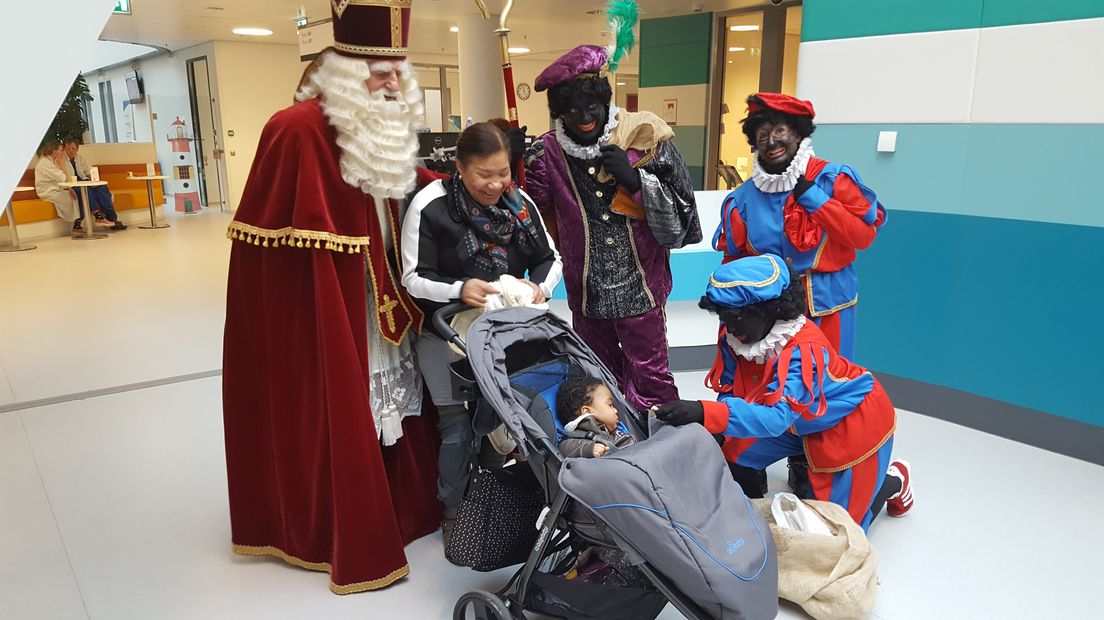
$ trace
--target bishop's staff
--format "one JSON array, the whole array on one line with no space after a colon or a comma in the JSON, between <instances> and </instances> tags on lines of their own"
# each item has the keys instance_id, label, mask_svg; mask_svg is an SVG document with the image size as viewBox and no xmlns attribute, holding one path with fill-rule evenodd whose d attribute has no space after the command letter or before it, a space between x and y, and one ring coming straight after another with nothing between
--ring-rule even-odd
<instances>
[{"instance_id":1,"label":"bishop's staff","mask_svg":"<svg viewBox=\"0 0 1104 620\"><path fill-rule=\"evenodd\" d=\"M507 20L515 0L507 0L503 11L499 19L499 27L494 32L500 37L500 48L502 63L502 70L508 110L508 120L511 127L516 128L520 127L517 108L512 66L509 49L508 38L510 31L507 27ZM520 154L516 166L517 176L519 185L525 187L524 157ZM484 0L475 0L483 18L488 20L489 16Z\"/></svg>"}]
</instances>

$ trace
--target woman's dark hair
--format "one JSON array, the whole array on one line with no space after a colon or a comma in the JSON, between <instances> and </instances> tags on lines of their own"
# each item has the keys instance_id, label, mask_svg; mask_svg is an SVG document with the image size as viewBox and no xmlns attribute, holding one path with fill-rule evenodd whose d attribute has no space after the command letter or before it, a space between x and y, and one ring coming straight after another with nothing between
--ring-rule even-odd
<instances>
[{"instance_id":1,"label":"woman's dark hair","mask_svg":"<svg viewBox=\"0 0 1104 620\"><path fill-rule=\"evenodd\" d=\"M505 133L509 131L511 128L509 121L503 118L499 117L495 117L488 120L487 122L493 125L498 128Z\"/></svg>"},{"instance_id":2,"label":"woman's dark hair","mask_svg":"<svg viewBox=\"0 0 1104 620\"><path fill-rule=\"evenodd\" d=\"M812 135L816 129L811 117L791 115L766 108L762 108L748 115L742 122L742 130L751 146L756 146L755 137L756 130L764 123L776 124L783 123L788 125L803 139Z\"/></svg>"},{"instance_id":3,"label":"woman's dark hair","mask_svg":"<svg viewBox=\"0 0 1104 620\"><path fill-rule=\"evenodd\" d=\"M456 146L456 158L461 164L466 165L474 158L482 158L502 152L509 154L509 140L503 131L490 122L480 122L467 127L459 136Z\"/></svg>"},{"instance_id":4,"label":"woman's dark hair","mask_svg":"<svg viewBox=\"0 0 1104 620\"><path fill-rule=\"evenodd\" d=\"M722 322L751 314L786 321L795 319L807 311L805 291L800 277L790 268L790 284L778 298L739 308L730 308L716 303L704 296L699 301L699 307L719 316Z\"/></svg>"},{"instance_id":5,"label":"woman's dark hair","mask_svg":"<svg viewBox=\"0 0 1104 620\"><path fill-rule=\"evenodd\" d=\"M43 157L49 156L63 144L58 141L53 139L49 139L42 142L39 148L38 154Z\"/></svg>"},{"instance_id":6,"label":"woman's dark hair","mask_svg":"<svg viewBox=\"0 0 1104 620\"><path fill-rule=\"evenodd\" d=\"M602 381L592 377L582 377L580 378L568 378L561 385L558 391L557 404L557 417L562 424L566 425L576 418L582 407L590 403L597 388L606 384Z\"/></svg>"},{"instance_id":7,"label":"woman's dark hair","mask_svg":"<svg viewBox=\"0 0 1104 620\"><path fill-rule=\"evenodd\" d=\"M577 91L597 98L603 105L608 106L612 98L612 89L606 77L595 77L593 78L576 78L552 87L549 91L548 98L550 113L553 118L560 118L571 106L572 95Z\"/></svg>"}]
</instances>

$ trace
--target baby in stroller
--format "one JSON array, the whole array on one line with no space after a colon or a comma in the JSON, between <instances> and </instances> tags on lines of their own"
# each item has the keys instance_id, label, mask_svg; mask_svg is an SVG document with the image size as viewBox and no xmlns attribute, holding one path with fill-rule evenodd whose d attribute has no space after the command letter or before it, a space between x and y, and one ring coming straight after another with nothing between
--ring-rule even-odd
<instances>
[{"instance_id":1,"label":"baby in stroller","mask_svg":"<svg viewBox=\"0 0 1104 620\"><path fill-rule=\"evenodd\" d=\"M557 415L564 431L563 437L559 443L559 450L565 458L578 457L600 457L610 452L634 444L634 439L619 421L612 391L603 381L590 377L573 377L565 380L559 389L557 400Z\"/></svg>"}]
</instances>

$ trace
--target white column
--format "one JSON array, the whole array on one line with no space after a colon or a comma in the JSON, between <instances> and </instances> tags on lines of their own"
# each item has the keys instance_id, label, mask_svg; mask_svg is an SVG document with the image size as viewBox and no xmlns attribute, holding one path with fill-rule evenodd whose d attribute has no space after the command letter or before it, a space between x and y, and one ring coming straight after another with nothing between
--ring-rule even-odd
<instances>
[{"instance_id":1,"label":"white column","mask_svg":"<svg viewBox=\"0 0 1104 620\"><path fill-rule=\"evenodd\" d=\"M470 117L475 122L486 121L492 117L506 117L506 103L501 68L501 47L498 35L494 33L498 23L498 15L492 15L486 20L477 14L461 16L459 23L460 31L458 35L459 63L461 87L461 108L459 112L462 128Z\"/></svg>"}]
</instances>

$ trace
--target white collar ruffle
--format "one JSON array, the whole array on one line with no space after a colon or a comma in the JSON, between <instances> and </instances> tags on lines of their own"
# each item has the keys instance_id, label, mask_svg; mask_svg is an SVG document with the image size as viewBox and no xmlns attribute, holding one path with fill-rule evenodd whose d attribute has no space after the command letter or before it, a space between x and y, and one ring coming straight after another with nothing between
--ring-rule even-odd
<instances>
[{"instance_id":1,"label":"white collar ruffle","mask_svg":"<svg viewBox=\"0 0 1104 620\"><path fill-rule=\"evenodd\" d=\"M777 356L788 342L805 326L806 318L802 315L796 319L788 321L777 321L769 333L761 340L748 344L742 343L730 334L726 336L728 344L734 354L757 364L763 364Z\"/></svg>"},{"instance_id":2,"label":"white collar ruffle","mask_svg":"<svg viewBox=\"0 0 1104 620\"><path fill-rule=\"evenodd\" d=\"M805 173L809 159L814 156L810 138L805 138L801 142L797 151L790 164L785 171L779 174L769 174L760 167L759 159L757 155L753 158L753 168L752 181L759 190L766 193L775 193L792 191L796 185L798 177Z\"/></svg>"},{"instance_id":3,"label":"white collar ruffle","mask_svg":"<svg viewBox=\"0 0 1104 620\"><path fill-rule=\"evenodd\" d=\"M556 118L555 123L555 132L558 143L568 155L578 159L587 160L597 159L601 154L600 147L609 143L610 137L618 124L618 115L620 111L612 102L609 106L608 118L602 134L595 144L587 146L580 145L567 135L563 127L562 119Z\"/></svg>"}]
</instances>

